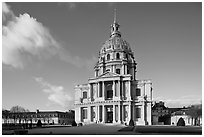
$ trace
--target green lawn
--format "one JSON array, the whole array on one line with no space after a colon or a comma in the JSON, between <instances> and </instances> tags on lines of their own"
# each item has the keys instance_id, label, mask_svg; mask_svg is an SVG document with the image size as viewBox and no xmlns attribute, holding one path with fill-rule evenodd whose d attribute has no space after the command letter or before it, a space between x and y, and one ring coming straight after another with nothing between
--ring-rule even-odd
<instances>
[{"instance_id":1,"label":"green lawn","mask_svg":"<svg viewBox=\"0 0 204 137\"><path fill-rule=\"evenodd\" d=\"M167 134L168 135L178 135L183 134L188 135L201 135L202 133L202 127L193 127L187 126L183 127L171 126L144 126L128 127L124 125L113 125L93 124L89 124L91 125L87 125L79 127L68 127L70 126L64 127L58 127L40 128L36 128L28 130L28 134L39 135L44 135L51 134L58 135L62 134L73 135L128 135L141 134L148 135L153 134L159 135L159 134L163 135ZM11 133L12 133L12 131L8 131ZM5 133L7 132L2 132Z\"/></svg>"}]
</instances>

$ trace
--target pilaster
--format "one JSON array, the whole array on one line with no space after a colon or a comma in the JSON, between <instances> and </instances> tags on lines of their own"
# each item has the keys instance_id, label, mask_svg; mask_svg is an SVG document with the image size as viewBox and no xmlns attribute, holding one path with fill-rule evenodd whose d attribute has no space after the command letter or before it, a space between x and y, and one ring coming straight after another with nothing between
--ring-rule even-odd
<instances>
[{"instance_id":1,"label":"pilaster","mask_svg":"<svg viewBox=\"0 0 204 137\"><path fill-rule=\"evenodd\" d=\"M115 105L113 105L113 123L117 122L115 120L116 116L115 109L116 111L115 106Z\"/></svg>"},{"instance_id":2,"label":"pilaster","mask_svg":"<svg viewBox=\"0 0 204 137\"><path fill-rule=\"evenodd\" d=\"M119 103L118 108L118 123L121 123L121 105Z\"/></svg>"},{"instance_id":3,"label":"pilaster","mask_svg":"<svg viewBox=\"0 0 204 137\"><path fill-rule=\"evenodd\" d=\"M103 111L102 119L102 123L105 123L105 119L106 115L105 117L106 112L105 105L102 106L103 110L102 113Z\"/></svg>"},{"instance_id":4,"label":"pilaster","mask_svg":"<svg viewBox=\"0 0 204 137\"><path fill-rule=\"evenodd\" d=\"M103 80L102 83L102 97L105 101L105 85Z\"/></svg>"},{"instance_id":5,"label":"pilaster","mask_svg":"<svg viewBox=\"0 0 204 137\"><path fill-rule=\"evenodd\" d=\"M113 79L113 100L115 98L115 94L116 90L115 85L115 81Z\"/></svg>"}]
</instances>

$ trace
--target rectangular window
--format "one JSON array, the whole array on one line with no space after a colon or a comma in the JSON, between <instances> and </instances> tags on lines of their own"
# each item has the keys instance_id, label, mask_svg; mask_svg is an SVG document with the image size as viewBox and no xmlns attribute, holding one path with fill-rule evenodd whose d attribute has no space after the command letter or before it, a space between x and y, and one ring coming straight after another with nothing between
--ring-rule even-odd
<instances>
[{"instance_id":1,"label":"rectangular window","mask_svg":"<svg viewBox=\"0 0 204 137\"><path fill-rule=\"evenodd\" d=\"M87 119L87 109L83 109L83 113L82 116L83 114L83 119Z\"/></svg>"},{"instance_id":2,"label":"rectangular window","mask_svg":"<svg viewBox=\"0 0 204 137\"><path fill-rule=\"evenodd\" d=\"M136 90L136 96L141 96L141 91L138 87Z\"/></svg>"},{"instance_id":3,"label":"rectangular window","mask_svg":"<svg viewBox=\"0 0 204 137\"><path fill-rule=\"evenodd\" d=\"M136 118L141 118L141 108L136 108Z\"/></svg>"},{"instance_id":4,"label":"rectangular window","mask_svg":"<svg viewBox=\"0 0 204 137\"><path fill-rule=\"evenodd\" d=\"M87 91L83 92L83 98L87 98L87 92L85 92Z\"/></svg>"}]
</instances>

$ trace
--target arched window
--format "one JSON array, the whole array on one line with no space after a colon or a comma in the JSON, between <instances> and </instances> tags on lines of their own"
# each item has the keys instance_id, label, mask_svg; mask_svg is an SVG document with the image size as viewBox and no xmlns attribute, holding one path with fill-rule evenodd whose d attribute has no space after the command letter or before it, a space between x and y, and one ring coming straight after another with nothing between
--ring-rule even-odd
<instances>
[{"instance_id":1,"label":"arched window","mask_svg":"<svg viewBox=\"0 0 204 137\"><path fill-rule=\"evenodd\" d=\"M110 60L110 54L107 54L107 60Z\"/></svg>"},{"instance_id":2,"label":"arched window","mask_svg":"<svg viewBox=\"0 0 204 137\"><path fill-rule=\"evenodd\" d=\"M120 59L120 54L118 53L116 53L116 59Z\"/></svg>"}]
</instances>

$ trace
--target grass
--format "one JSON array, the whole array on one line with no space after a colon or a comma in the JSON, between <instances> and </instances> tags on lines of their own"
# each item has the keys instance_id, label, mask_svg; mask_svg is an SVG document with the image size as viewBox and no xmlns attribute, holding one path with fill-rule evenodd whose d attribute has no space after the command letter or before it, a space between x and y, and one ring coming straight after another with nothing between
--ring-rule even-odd
<instances>
[{"instance_id":1,"label":"grass","mask_svg":"<svg viewBox=\"0 0 204 137\"><path fill-rule=\"evenodd\" d=\"M40 128L36 128L28 130L28 134L35 135L47 135L51 134L56 135L123 135L128 135L141 134L143 135L148 134L146 135L153 134L158 134L164 135L162 134L174 135L178 135L182 134L189 135L201 135L202 133L202 127L195 127L187 126L183 127L171 126L136 126L134 127L122 125L112 125L94 124L89 124L91 125L87 125L79 127L68 127L70 126L63 127L65 126L58 127ZM10 134L12 133L4 132L2 133L5 134Z\"/></svg>"}]
</instances>

